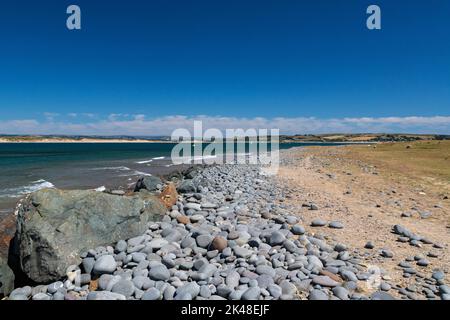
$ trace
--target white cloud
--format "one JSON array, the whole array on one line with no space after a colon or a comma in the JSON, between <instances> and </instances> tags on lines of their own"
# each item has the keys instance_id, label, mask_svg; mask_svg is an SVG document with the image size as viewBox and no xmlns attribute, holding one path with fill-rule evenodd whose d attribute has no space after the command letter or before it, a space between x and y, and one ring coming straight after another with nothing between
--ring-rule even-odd
<instances>
[{"instance_id":1,"label":"white cloud","mask_svg":"<svg viewBox=\"0 0 450 320\"><path fill-rule=\"evenodd\" d=\"M289 118L283 117L267 118L261 117L245 118L201 115L195 116L184 116L178 115L150 118L142 114L133 115L125 114L111 114L104 118L97 118L85 116L92 119L81 123L73 122L74 118L63 120L55 121L56 114L46 114L46 120L40 122L33 119L0 121L0 133L5 134L70 134L97 135L170 135L176 128L185 128L192 132L194 119L203 121L203 130L210 128L216 128L221 130L230 129L247 129L251 128L260 129L279 129L281 134L353 133L417 133L450 134L450 116L442 116L422 117L418 116L400 117L385 117L375 118L371 117L318 119L313 117L301 117Z\"/></svg>"},{"instance_id":2,"label":"white cloud","mask_svg":"<svg viewBox=\"0 0 450 320\"><path fill-rule=\"evenodd\" d=\"M54 118L59 116L59 113L48 112L44 112L43 114L46 119L46 120L51 122L54 121Z\"/></svg>"}]
</instances>

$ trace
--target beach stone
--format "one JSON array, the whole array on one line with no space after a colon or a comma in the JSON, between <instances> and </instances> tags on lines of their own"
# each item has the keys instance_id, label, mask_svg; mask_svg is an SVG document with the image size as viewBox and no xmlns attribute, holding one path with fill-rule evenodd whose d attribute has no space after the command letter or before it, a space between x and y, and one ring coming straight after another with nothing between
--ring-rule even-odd
<instances>
[{"instance_id":1,"label":"beach stone","mask_svg":"<svg viewBox=\"0 0 450 320\"><path fill-rule=\"evenodd\" d=\"M192 248L196 246L196 240L193 238L188 236L183 239L180 244L181 248Z\"/></svg>"},{"instance_id":2,"label":"beach stone","mask_svg":"<svg viewBox=\"0 0 450 320\"><path fill-rule=\"evenodd\" d=\"M251 256L252 252L252 251L243 247L238 246L234 246L232 249L236 257L243 258L247 258Z\"/></svg>"},{"instance_id":3,"label":"beach stone","mask_svg":"<svg viewBox=\"0 0 450 320\"><path fill-rule=\"evenodd\" d=\"M376 246L370 241L369 241L365 244L364 248L368 249L372 249Z\"/></svg>"},{"instance_id":4,"label":"beach stone","mask_svg":"<svg viewBox=\"0 0 450 320\"><path fill-rule=\"evenodd\" d=\"M141 290L145 290L151 287L153 283L151 279L150 279L146 276L134 276L132 280L135 287Z\"/></svg>"},{"instance_id":5,"label":"beach stone","mask_svg":"<svg viewBox=\"0 0 450 320\"><path fill-rule=\"evenodd\" d=\"M132 296L135 290L135 288L133 282L129 280L121 280L115 284L112 288L112 292L120 294L128 298L128 297Z\"/></svg>"},{"instance_id":6,"label":"beach stone","mask_svg":"<svg viewBox=\"0 0 450 320\"><path fill-rule=\"evenodd\" d=\"M298 224L291 226L291 232L295 235L301 235L305 234L305 230L304 227Z\"/></svg>"},{"instance_id":7,"label":"beach stone","mask_svg":"<svg viewBox=\"0 0 450 320\"><path fill-rule=\"evenodd\" d=\"M328 296L325 292L321 291L323 290L313 289L310 293L308 297L309 300L329 300Z\"/></svg>"},{"instance_id":8,"label":"beach stone","mask_svg":"<svg viewBox=\"0 0 450 320\"><path fill-rule=\"evenodd\" d=\"M261 293L261 289L258 287L251 287L244 292L241 297L242 300L258 300Z\"/></svg>"},{"instance_id":9,"label":"beach stone","mask_svg":"<svg viewBox=\"0 0 450 320\"><path fill-rule=\"evenodd\" d=\"M239 273L233 270L233 271L230 272L226 277L225 283L231 288L233 289L237 287L239 284L240 277Z\"/></svg>"},{"instance_id":10,"label":"beach stone","mask_svg":"<svg viewBox=\"0 0 450 320\"><path fill-rule=\"evenodd\" d=\"M160 300L161 296L161 292L158 289L154 288L150 288L143 294L141 300Z\"/></svg>"},{"instance_id":11,"label":"beach stone","mask_svg":"<svg viewBox=\"0 0 450 320\"><path fill-rule=\"evenodd\" d=\"M52 296L48 295L50 294L42 293L38 293L32 297L32 300L52 300Z\"/></svg>"},{"instance_id":12,"label":"beach stone","mask_svg":"<svg viewBox=\"0 0 450 320\"><path fill-rule=\"evenodd\" d=\"M213 240L211 236L209 235L204 234L202 235L197 236L196 241L197 245L202 248L208 248L208 247L212 241Z\"/></svg>"},{"instance_id":13,"label":"beach stone","mask_svg":"<svg viewBox=\"0 0 450 320\"><path fill-rule=\"evenodd\" d=\"M165 246L165 245L169 244L169 241L165 239L161 238L158 238L151 240L147 245L153 249L154 250L158 250Z\"/></svg>"},{"instance_id":14,"label":"beach stone","mask_svg":"<svg viewBox=\"0 0 450 320\"><path fill-rule=\"evenodd\" d=\"M57 293L53 294L53 298L52 300L60 301L65 300L65 296L64 294L60 292L55 292Z\"/></svg>"},{"instance_id":15,"label":"beach stone","mask_svg":"<svg viewBox=\"0 0 450 320\"><path fill-rule=\"evenodd\" d=\"M446 285L440 285L439 288L440 293L443 294L450 294L450 286Z\"/></svg>"},{"instance_id":16,"label":"beach stone","mask_svg":"<svg viewBox=\"0 0 450 320\"><path fill-rule=\"evenodd\" d=\"M335 229L343 229L344 227L344 226L341 222L337 221L333 221L329 223L329 227Z\"/></svg>"},{"instance_id":17,"label":"beach stone","mask_svg":"<svg viewBox=\"0 0 450 320\"><path fill-rule=\"evenodd\" d=\"M200 288L200 296L206 299L210 298L212 294L211 295L211 291L209 287L210 286L204 285L203 284Z\"/></svg>"},{"instance_id":18,"label":"beach stone","mask_svg":"<svg viewBox=\"0 0 450 320\"><path fill-rule=\"evenodd\" d=\"M93 272L97 274L102 274L107 273L109 274L114 272L117 266L117 264L113 256L111 255L103 255L97 259L93 267Z\"/></svg>"},{"instance_id":19,"label":"beach stone","mask_svg":"<svg viewBox=\"0 0 450 320\"><path fill-rule=\"evenodd\" d=\"M258 265L255 270L257 274L261 275L264 274L268 275L273 278L276 274L276 272L272 267L265 265Z\"/></svg>"},{"instance_id":20,"label":"beach stone","mask_svg":"<svg viewBox=\"0 0 450 320\"><path fill-rule=\"evenodd\" d=\"M443 271L441 270L437 270L432 273L432 278L436 280L443 280L445 277L445 275Z\"/></svg>"},{"instance_id":21,"label":"beach stone","mask_svg":"<svg viewBox=\"0 0 450 320\"><path fill-rule=\"evenodd\" d=\"M282 290L281 287L275 284L269 284L267 287L267 289L272 297L275 299L279 299L280 298L282 294Z\"/></svg>"},{"instance_id":22,"label":"beach stone","mask_svg":"<svg viewBox=\"0 0 450 320\"><path fill-rule=\"evenodd\" d=\"M315 219L311 222L311 226L314 227L322 227L326 225L327 223L327 222L321 219Z\"/></svg>"},{"instance_id":23,"label":"beach stone","mask_svg":"<svg viewBox=\"0 0 450 320\"><path fill-rule=\"evenodd\" d=\"M184 180L178 185L177 190L180 193L192 193L197 191L197 188L194 183L192 179L188 179Z\"/></svg>"},{"instance_id":24,"label":"beach stone","mask_svg":"<svg viewBox=\"0 0 450 320\"><path fill-rule=\"evenodd\" d=\"M269 240L269 243L271 246L280 245L286 240L285 236L280 232L278 231L276 231L272 233Z\"/></svg>"},{"instance_id":25,"label":"beach stone","mask_svg":"<svg viewBox=\"0 0 450 320\"><path fill-rule=\"evenodd\" d=\"M178 288L177 288L175 297L186 297L186 295L189 295L191 298L192 299L199 295L200 291L200 286L195 282L189 282Z\"/></svg>"},{"instance_id":26,"label":"beach stone","mask_svg":"<svg viewBox=\"0 0 450 320\"><path fill-rule=\"evenodd\" d=\"M163 183L161 179L155 176L147 176L139 178L135 185L134 192L138 192L143 189L147 190L148 191L156 191L160 188L159 187L163 185Z\"/></svg>"},{"instance_id":27,"label":"beach stone","mask_svg":"<svg viewBox=\"0 0 450 320\"><path fill-rule=\"evenodd\" d=\"M319 286L334 287L340 285L340 283L334 280L327 276L315 276L312 280L313 283L316 284L321 285Z\"/></svg>"},{"instance_id":28,"label":"beach stone","mask_svg":"<svg viewBox=\"0 0 450 320\"><path fill-rule=\"evenodd\" d=\"M39 283L46 283L59 280L65 276L67 268L72 265L79 265L81 261L80 253L87 247L94 247L109 243L115 243L121 239L131 238L145 233L148 222L161 220L166 210L163 204L155 197L149 194L142 194L131 196L118 196L92 190L62 190L51 188L37 191L25 198L17 208L17 223L16 246L22 271L32 280Z\"/></svg>"},{"instance_id":29,"label":"beach stone","mask_svg":"<svg viewBox=\"0 0 450 320\"><path fill-rule=\"evenodd\" d=\"M371 295L371 299L374 300L395 300L395 298L389 294L385 292L381 291L376 291Z\"/></svg>"},{"instance_id":30,"label":"beach stone","mask_svg":"<svg viewBox=\"0 0 450 320\"><path fill-rule=\"evenodd\" d=\"M64 287L64 286L63 282L59 281L57 281L47 286L47 292L51 294L53 294L59 290L60 289Z\"/></svg>"},{"instance_id":31,"label":"beach stone","mask_svg":"<svg viewBox=\"0 0 450 320\"><path fill-rule=\"evenodd\" d=\"M172 286L167 286L163 293L163 299L166 300L173 300L175 295L176 289L175 287L171 285Z\"/></svg>"},{"instance_id":32,"label":"beach stone","mask_svg":"<svg viewBox=\"0 0 450 320\"><path fill-rule=\"evenodd\" d=\"M337 286L332 289L333 294L337 297L342 300L348 300L349 298L349 293L347 289L343 287Z\"/></svg>"},{"instance_id":33,"label":"beach stone","mask_svg":"<svg viewBox=\"0 0 450 320\"><path fill-rule=\"evenodd\" d=\"M219 284L216 289L216 294L222 297L227 298L228 298L229 294L234 290L232 288L228 287L224 284Z\"/></svg>"},{"instance_id":34,"label":"beach stone","mask_svg":"<svg viewBox=\"0 0 450 320\"><path fill-rule=\"evenodd\" d=\"M341 270L341 277L346 281L358 281L358 279L356 275L351 271L347 270L343 270L342 272Z\"/></svg>"},{"instance_id":35,"label":"beach stone","mask_svg":"<svg viewBox=\"0 0 450 320\"><path fill-rule=\"evenodd\" d=\"M87 300L126 300L126 298L124 295L117 293L106 291L91 291L87 296Z\"/></svg>"},{"instance_id":36,"label":"beach stone","mask_svg":"<svg viewBox=\"0 0 450 320\"><path fill-rule=\"evenodd\" d=\"M190 218L184 215L180 215L176 218L177 222L184 224L185 225L186 225L190 223Z\"/></svg>"},{"instance_id":37,"label":"beach stone","mask_svg":"<svg viewBox=\"0 0 450 320\"><path fill-rule=\"evenodd\" d=\"M166 266L162 264L161 264L151 267L151 268L149 272L149 278L156 281L167 281L170 277L170 273Z\"/></svg>"},{"instance_id":38,"label":"beach stone","mask_svg":"<svg viewBox=\"0 0 450 320\"><path fill-rule=\"evenodd\" d=\"M269 285L274 283L273 277L267 274L263 274L259 276L258 276L256 280L257 281L257 285L261 288L267 288Z\"/></svg>"},{"instance_id":39,"label":"beach stone","mask_svg":"<svg viewBox=\"0 0 450 320\"><path fill-rule=\"evenodd\" d=\"M381 256L387 258L392 258L393 256L393 255L392 251L385 249L384 248L381 252Z\"/></svg>"},{"instance_id":40,"label":"beach stone","mask_svg":"<svg viewBox=\"0 0 450 320\"><path fill-rule=\"evenodd\" d=\"M215 236L211 243L211 247L213 250L217 250L220 252L222 252L228 245L228 241L224 238L220 236Z\"/></svg>"},{"instance_id":41,"label":"beach stone","mask_svg":"<svg viewBox=\"0 0 450 320\"><path fill-rule=\"evenodd\" d=\"M387 284L389 283L383 282L380 285L380 289L383 291L389 291L391 289L391 285Z\"/></svg>"},{"instance_id":42,"label":"beach stone","mask_svg":"<svg viewBox=\"0 0 450 320\"><path fill-rule=\"evenodd\" d=\"M417 261L417 265L424 267L425 267L429 265L429 261L425 259L421 259Z\"/></svg>"}]
</instances>

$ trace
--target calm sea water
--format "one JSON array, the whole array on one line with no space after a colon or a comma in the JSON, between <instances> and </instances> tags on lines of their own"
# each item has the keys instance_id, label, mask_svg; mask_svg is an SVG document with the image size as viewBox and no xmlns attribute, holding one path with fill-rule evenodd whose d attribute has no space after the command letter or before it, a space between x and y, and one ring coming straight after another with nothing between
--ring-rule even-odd
<instances>
[{"instance_id":1,"label":"calm sea water","mask_svg":"<svg viewBox=\"0 0 450 320\"><path fill-rule=\"evenodd\" d=\"M72 189L79 188L83 189L104 187L111 188L130 185L143 175L155 175L171 171L170 154L174 144L162 143L0 143L0 215L11 211L18 199L31 192L47 187L54 187L66 189ZM298 143L281 144L280 149L306 145Z\"/></svg>"}]
</instances>

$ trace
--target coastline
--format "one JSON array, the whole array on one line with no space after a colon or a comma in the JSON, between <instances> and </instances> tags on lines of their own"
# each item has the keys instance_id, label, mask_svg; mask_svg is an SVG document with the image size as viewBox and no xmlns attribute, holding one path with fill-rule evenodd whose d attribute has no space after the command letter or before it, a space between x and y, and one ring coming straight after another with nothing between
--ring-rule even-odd
<instances>
[{"instance_id":1,"label":"coastline","mask_svg":"<svg viewBox=\"0 0 450 320\"><path fill-rule=\"evenodd\" d=\"M17 288L9 298L92 300L177 299L183 297L189 299L295 299L324 300L335 299L348 300L375 299L448 299L445 279L441 277L450 266L447 202L441 191L450 191L437 181L438 188L416 181L421 188L389 167L373 163L362 157L363 153L355 147L373 151L378 149L352 145L342 146L294 148L280 151L281 165L277 176L266 176L258 166L236 165L208 166L194 174L184 171L184 178L177 182L179 192L176 203L169 207L161 222L153 223L145 234L92 249L92 255L84 255L80 267L90 282L76 289L66 278L45 285L56 286L62 285L60 289L31 294L31 289ZM88 260L96 262L101 256L111 256L116 263L114 278L128 270L137 275L138 257L147 256L153 266L144 272L154 284L144 288L135 278L117 277L122 289L114 288L113 276L88 272L84 269ZM155 266L175 278L151 274ZM193 269L192 265L199 262L194 253L203 259L204 268ZM123 262L123 250L132 252L129 264ZM252 262L254 255L266 261L260 267ZM241 285L231 285L230 278L243 279ZM228 227L220 231L213 221L219 221ZM374 268L379 271L374 285L371 273ZM224 247L209 247L216 242L225 243ZM102 285L96 289L100 282L110 282L109 286ZM269 254L270 250L277 250L282 256L275 254ZM245 285L254 279L256 287ZM148 244L152 250L141 254ZM201 280L211 271L209 281ZM201 289L205 282L212 290ZM157 280L165 284L156 287ZM163 260L167 254L171 261ZM224 282L232 288L225 289Z\"/></svg>"}]
</instances>

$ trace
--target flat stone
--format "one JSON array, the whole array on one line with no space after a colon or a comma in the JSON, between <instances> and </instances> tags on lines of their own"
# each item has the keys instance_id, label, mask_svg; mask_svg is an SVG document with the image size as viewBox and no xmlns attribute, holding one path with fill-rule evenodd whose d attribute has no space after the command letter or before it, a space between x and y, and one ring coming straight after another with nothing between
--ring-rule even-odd
<instances>
[{"instance_id":1,"label":"flat stone","mask_svg":"<svg viewBox=\"0 0 450 320\"><path fill-rule=\"evenodd\" d=\"M421 260L417 261L417 265L424 267L428 266L429 265L429 261L425 259L419 259Z\"/></svg>"},{"instance_id":2,"label":"flat stone","mask_svg":"<svg viewBox=\"0 0 450 320\"><path fill-rule=\"evenodd\" d=\"M349 293L347 289L343 287L337 286L339 287L334 287L332 290L333 294L337 297L342 300L348 300L349 298Z\"/></svg>"},{"instance_id":3,"label":"flat stone","mask_svg":"<svg viewBox=\"0 0 450 320\"><path fill-rule=\"evenodd\" d=\"M106 291L91 291L87 296L87 300L126 300L126 298L124 295L117 293Z\"/></svg>"},{"instance_id":4,"label":"flat stone","mask_svg":"<svg viewBox=\"0 0 450 320\"><path fill-rule=\"evenodd\" d=\"M276 275L276 271L271 267L266 265L258 265L256 268L256 273L260 275L265 274L271 276L272 278Z\"/></svg>"},{"instance_id":5,"label":"flat stone","mask_svg":"<svg viewBox=\"0 0 450 320\"><path fill-rule=\"evenodd\" d=\"M308 297L309 300L329 300L328 296L325 292L321 291L323 290L313 289L310 293Z\"/></svg>"},{"instance_id":6,"label":"flat stone","mask_svg":"<svg viewBox=\"0 0 450 320\"><path fill-rule=\"evenodd\" d=\"M158 289L154 288L150 288L143 294L141 300L160 300L161 298L161 293Z\"/></svg>"},{"instance_id":7,"label":"flat stone","mask_svg":"<svg viewBox=\"0 0 450 320\"><path fill-rule=\"evenodd\" d=\"M376 291L371 295L371 299L374 300L395 300L395 298L389 294L385 292L381 291Z\"/></svg>"},{"instance_id":8,"label":"flat stone","mask_svg":"<svg viewBox=\"0 0 450 320\"><path fill-rule=\"evenodd\" d=\"M170 273L166 266L161 264L150 268L149 275L150 279L158 281L167 281L170 277Z\"/></svg>"},{"instance_id":9,"label":"flat stone","mask_svg":"<svg viewBox=\"0 0 450 320\"><path fill-rule=\"evenodd\" d=\"M443 280L445 277L445 275L443 271L441 270L437 270L432 273L432 278L436 280Z\"/></svg>"},{"instance_id":10,"label":"flat stone","mask_svg":"<svg viewBox=\"0 0 450 320\"><path fill-rule=\"evenodd\" d=\"M385 249L384 248L381 252L381 256L387 258L392 258L393 256L393 255L392 251Z\"/></svg>"},{"instance_id":11,"label":"flat stone","mask_svg":"<svg viewBox=\"0 0 450 320\"><path fill-rule=\"evenodd\" d=\"M191 298L192 299L199 295L200 291L200 286L195 282L190 282L186 284L178 288L177 288L175 297L183 297L187 295L189 295Z\"/></svg>"},{"instance_id":12,"label":"flat stone","mask_svg":"<svg viewBox=\"0 0 450 320\"><path fill-rule=\"evenodd\" d=\"M314 227L322 227L326 225L327 223L327 222L321 219L315 219L311 222L311 226Z\"/></svg>"},{"instance_id":13,"label":"flat stone","mask_svg":"<svg viewBox=\"0 0 450 320\"><path fill-rule=\"evenodd\" d=\"M252 287L248 289L242 294L241 300L258 300L261 293L261 289L258 287Z\"/></svg>"},{"instance_id":14,"label":"flat stone","mask_svg":"<svg viewBox=\"0 0 450 320\"><path fill-rule=\"evenodd\" d=\"M111 290L112 292L120 294L126 297L131 297L133 294L135 290L135 288L133 282L129 280L121 280L114 285Z\"/></svg>"},{"instance_id":15,"label":"flat stone","mask_svg":"<svg viewBox=\"0 0 450 320\"><path fill-rule=\"evenodd\" d=\"M343 223L342 223L338 221L333 221L329 223L329 227L335 229L343 229L344 227Z\"/></svg>"},{"instance_id":16,"label":"flat stone","mask_svg":"<svg viewBox=\"0 0 450 320\"><path fill-rule=\"evenodd\" d=\"M323 286L330 287L334 287L340 285L340 283L334 280L327 276L315 276L312 280L313 283L316 284Z\"/></svg>"},{"instance_id":17,"label":"flat stone","mask_svg":"<svg viewBox=\"0 0 450 320\"><path fill-rule=\"evenodd\" d=\"M247 258L251 256L253 252L250 250L239 246L235 246L232 248L234 253L236 257L241 258Z\"/></svg>"}]
</instances>

